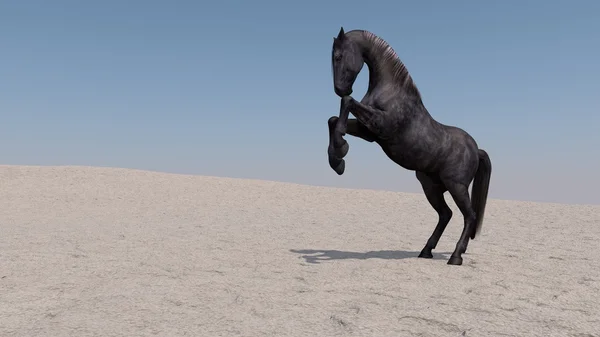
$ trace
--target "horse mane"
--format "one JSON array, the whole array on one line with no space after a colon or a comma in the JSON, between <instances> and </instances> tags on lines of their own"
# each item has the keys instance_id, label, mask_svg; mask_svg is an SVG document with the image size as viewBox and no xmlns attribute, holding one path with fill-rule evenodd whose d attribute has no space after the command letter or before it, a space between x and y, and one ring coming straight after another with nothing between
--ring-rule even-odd
<instances>
[{"instance_id":1,"label":"horse mane","mask_svg":"<svg viewBox=\"0 0 600 337\"><path fill-rule=\"evenodd\" d=\"M374 50L383 57L383 64L391 64L392 68L392 75L394 80L406 90L414 94L419 98L421 98L420 92L409 73L408 70L392 47L384 40L378 36L366 30L357 30L363 39L371 44Z\"/></svg>"}]
</instances>

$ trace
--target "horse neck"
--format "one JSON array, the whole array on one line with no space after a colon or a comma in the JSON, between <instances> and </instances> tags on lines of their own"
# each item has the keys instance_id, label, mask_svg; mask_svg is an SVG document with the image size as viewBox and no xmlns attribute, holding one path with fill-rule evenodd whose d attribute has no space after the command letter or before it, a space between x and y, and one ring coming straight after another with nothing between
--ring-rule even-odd
<instances>
[{"instance_id":1,"label":"horse neck","mask_svg":"<svg viewBox=\"0 0 600 337\"><path fill-rule=\"evenodd\" d=\"M369 71L369 76L368 89L369 93L379 86L388 83L394 83L391 75L391 69L385 69L388 67L383 67L377 64L377 62L373 62L369 59L365 57L364 61L367 66Z\"/></svg>"},{"instance_id":2,"label":"horse neck","mask_svg":"<svg viewBox=\"0 0 600 337\"><path fill-rule=\"evenodd\" d=\"M363 60L367 65L369 70L369 86L368 91L371 92L379 86L392 86L397 90L404 91L409 97L413 97L417 102L421 102L420 94L414 85L411 78L406 69L392 49L393 56L389 55L389 51L386 51L389 47L385 41L378 39L374 39L365 32L355 31L351 35L353 39L360 47Z\"/></svg>"},{"instance_id":3,"label":"horse neck","mask_svg":"<svg viewBox=\"0 0 600 337\"><path fill-rule=\"evenodd\" d=\"M370 91L381 85L386 85L393 84L398 81L394 78L395 65L393 60L389 60L382 56L381 51L370 41L364 39L360 45L361 45L363 60L367 66L369 71L369 89Z\"/></svg>"}]
</instances>

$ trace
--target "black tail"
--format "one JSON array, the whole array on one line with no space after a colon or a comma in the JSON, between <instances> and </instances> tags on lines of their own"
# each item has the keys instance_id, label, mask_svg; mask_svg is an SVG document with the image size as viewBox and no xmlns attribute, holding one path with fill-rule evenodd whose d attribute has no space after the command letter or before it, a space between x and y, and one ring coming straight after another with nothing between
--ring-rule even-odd
<instances>
[{"instance_id":1,"label":"black tail","mask_svg":"<svg viewBox=\"0 0 600 337\"><path fill-rule=\"evenodd\" d=\"M492 168L490 159L486 151L480 149L478 150L479 156L479 165L473 181L471 200L472 207L476 214L476 225L474 231L469 238L474 239L479 232L480 232L484 216L486 205Z\"/></svg>"}]
</instances>

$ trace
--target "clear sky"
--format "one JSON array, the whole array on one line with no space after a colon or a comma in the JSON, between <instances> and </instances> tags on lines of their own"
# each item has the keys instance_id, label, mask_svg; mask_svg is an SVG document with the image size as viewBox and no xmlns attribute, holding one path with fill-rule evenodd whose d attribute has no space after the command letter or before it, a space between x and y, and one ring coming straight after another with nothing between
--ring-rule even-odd
<instances>
[{"instance_id":1,"label":"clear sky","mask_svg":"<svg viewBox=\"0 0 600 337\"><path fill-rule=\"evenodd\" d=\"M425 105L437 121L466 129L491 156L493 167L490 198L600 204L600 126L598 93L600 74L600 1L368 1L183 1L143 1L8 0L0 2L0 164L113 166L183 173L265 179L319 185L380 189L423 193L413 173L393 164L377 145L347 136L350 145L345 174L339 177L327 164L328 118L339 113L339 98L334 94L331 73L331 44L339 29L368 29L389 42L402 59L422 93ZM368 71L365 66L355 86L354 97L359 100L366 90Z\"/></svg>"}]
</instances>

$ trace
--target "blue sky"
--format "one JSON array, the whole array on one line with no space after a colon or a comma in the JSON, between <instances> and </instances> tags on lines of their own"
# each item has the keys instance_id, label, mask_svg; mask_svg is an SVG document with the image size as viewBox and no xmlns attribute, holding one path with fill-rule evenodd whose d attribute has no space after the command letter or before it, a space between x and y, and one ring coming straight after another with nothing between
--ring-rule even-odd
<instances>
[{"instance_id":1,"label":"blue sky","mask_svg":"<svg viewBox=\"0 0 600 337\"><path fill-rule=\"evenodd\" d=\"M461 127L472 134L481 147L489 151L494 167L490 192L492 198L575 203L600 203L600 105L597 98L600 74L600 2L596 1L397 1L258 1L67 1L18 0L0 2L0 164L112 166L196 174L265 179L320 185L422 192L414 174L392 163L377 145L347 136L350 146L344 176L337 176L328 166L326 151L328 143L326 120L339 112L339 99L333 92L330 63L331 41L341 28L370 30L390 43L408 68L430 113L440 122ZM354 97L359 100L366 90L368 71L365 67L355 86Z\"/></svg>"}]
</instances>

